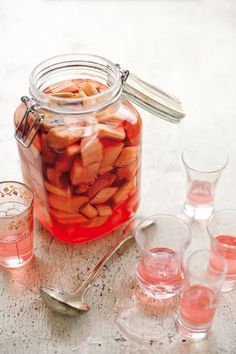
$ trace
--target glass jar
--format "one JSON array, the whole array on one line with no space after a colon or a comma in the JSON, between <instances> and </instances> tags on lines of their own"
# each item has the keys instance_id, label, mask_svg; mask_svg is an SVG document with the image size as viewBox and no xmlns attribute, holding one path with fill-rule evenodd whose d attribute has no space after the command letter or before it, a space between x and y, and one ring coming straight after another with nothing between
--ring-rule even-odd
<instances>
[{"instance_id":1,"label":"glass jar","mask_svg":"<svg viewBox=\"0 0 236 354\"><path fill-rule=\"evenodd\" d=\"M87 242L106 235L134 216L139 204L140 180L142 123L140 115L133 105L121 94L126 92L126 96L131 96L136 103L139 96L133 91L143 82L137 80L135 88L135 76L131 77L133 85L124 84L129 75L129 71L122 71L120 67L101 57L83 54L70 54L51 58L38 65L33 71L30 78L30 92L32 99L24 96L15 113L14 120L24 182L32 188L35 196L35 206L36 216L47 230L59 240L70 243L78 243ZM146 100L140 100L138 103L153 112L156 106ZM165 114L171 119L181 120L181 115L172 116L158 109L159 116ZM172 100L177 108L178 102L169 95L167 100Z\"/></svg>"}]
</instances>

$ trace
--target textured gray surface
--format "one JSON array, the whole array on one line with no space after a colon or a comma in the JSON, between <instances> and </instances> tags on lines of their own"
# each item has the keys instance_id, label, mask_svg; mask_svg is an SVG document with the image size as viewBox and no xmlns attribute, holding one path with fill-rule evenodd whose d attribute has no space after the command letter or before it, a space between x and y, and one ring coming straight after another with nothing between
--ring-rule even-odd
<instances>
[{"instance_id":1,"label":"textured gray surface","mask_svg":"<svg viewBox=\"0 0 236 354\"><path fill-rule=\"evenodd\" d=\"M28 74L39 61L52 55L67 52L89 52L102 55L171 90L183 100L187 118L180 126L169 125L143 112L144 136L141 215L149 215L160 211L179 215L184 199L185 177L180 158L181 151L187 145L200 139L209 140L209 149L213 140L228 147L230 162L220 181L216 201L216 208L236 207L236 142L236 4L234 0L211 1L204 0L170 1L14 1L0 1L0 43L1 47L0 66L0 143L1 179L21 179L19 163L12 127L12 117L20 96L27 93ZM72 319L53 314L44 306L38 291L40 284L58 287L69 291L75 289L87 271L99 258L114 240L112 235L92 244L73 247L61 244L51 238L38 224L36 230L35 262L26 269L10 272L0 271L0 353L43 353L155 353L207 353L232 354L236 352L236 292L223 296L213 327L213 332L209 339L196 344L184 343L176 332L174 324L174 304L170 303L165 309L161 304L146 303L137 288L134 275L138 254L135 245L115 256L87 294L87 298L92 307L90 312L80 317ZM191 226L193 233L191 250L209 245L204 223L192 222Z\"/></svg>"}]
</instances>

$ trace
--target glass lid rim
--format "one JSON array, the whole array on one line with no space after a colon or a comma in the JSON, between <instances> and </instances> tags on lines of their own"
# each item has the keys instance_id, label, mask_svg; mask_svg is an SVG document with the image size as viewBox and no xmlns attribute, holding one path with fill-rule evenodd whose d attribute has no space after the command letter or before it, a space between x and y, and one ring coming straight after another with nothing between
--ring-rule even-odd
<instances>
[{"instance_id":1,"label":"glass lid rim","mask_svg":"<svg viewBox=\"0 0 236 354\"><path fill-rule=\"evenodd\" d=\"M121 75L119 70L117 66L111 61L102 56L94 54L86 53L77 53L64 53L53 56L46 59L37 64L31 72L29 77L30 87L30 93L32 93L35 98L44 101L44 100L53 99L55 102L71 104L75 103L79 103L87 101L94 99L94 97L99 98L105 97L110 94L114 91L117 91L117 95L121 90L122 84ZM67 98L57 97L53 95L47 94L41 91L35 84L34 80L39 73L45 69L49 69L53 65L58 63L50 64L50 61L57 60L61 59L58 64L69 63L74 61L88 63L99 64L99 62L96 62L96 59L107 63L111 67L114 74L114 83L109 87L105 90L101 92L96 95L90 96L83 98ZM86 60L86 57L91 59ZM49 64L45 67L42 67L47 64ZM94 58L94 61L90 60ZM62 59L65 58L65 60Z\"/></svg>"}]
</instances>

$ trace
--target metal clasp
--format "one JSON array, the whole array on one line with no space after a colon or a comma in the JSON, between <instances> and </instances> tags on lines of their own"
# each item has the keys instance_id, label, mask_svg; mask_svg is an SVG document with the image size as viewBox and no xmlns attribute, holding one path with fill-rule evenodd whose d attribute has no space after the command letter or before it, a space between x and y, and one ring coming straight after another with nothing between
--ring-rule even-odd
<instances>
[{"instance_id":1,"label":"metal clasp","mask_svg":"<svg viewBox=\"0 0 236 354\"><path fill-rule=\"evenodd\" d=\"M38 114L37 112L40 108L33 100L26 96L22 96L24 97L21 97L21 101L25 104L26 108L26 110L20 122L16 128L14 136L18 142L22 144L24 147L29 148L33 141L44 119L44 115L42 114ZM29 114L32 114L37 116L35 118L30 127L28 122ZM31 138L28 141L28 139L34 128L35 130Z\"/></svg>"},{"instance_id":2,"label":"metal clasp","mask_svg":"<svg viewBox=\"0 0 236 354\"><path fill-rule=\"evenodd\" d=\"M122 84L123 84L123 82L127 80L128 77L130 72L128 71L130 70L124 70L120 68L122 67L118 64L115 64L116 66L119 70L120 71Z\"/></svg>"}]
</instances>

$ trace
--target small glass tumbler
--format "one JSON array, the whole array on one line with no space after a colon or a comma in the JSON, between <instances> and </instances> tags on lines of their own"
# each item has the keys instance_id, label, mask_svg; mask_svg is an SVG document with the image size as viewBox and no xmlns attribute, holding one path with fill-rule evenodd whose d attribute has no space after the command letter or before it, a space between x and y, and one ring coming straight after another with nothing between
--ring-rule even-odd
<instances>
[{"instance_id":1,"label":"small glass tumbler","mask_svg":"<svg viewBox=\"0 0 236 354\"><path fill-rule=\"evenodd\" d=\"M225 281L221 291L227 292L232 290L236 288L236 209L223 209L225 210L220 210L214 213L208 221L207 225L207 229L210 236L211 244L211 248L212 252L216 252L220 254L226 260L228 269L225 277Z\"/></svg>"},{"instance_id":2,"label":"small glass tumbler","mask_svg":"<svg viewBox=\"0 0 236 354\"><path fill-rule=\"evenodd\" d=\"M147 295L159 299L165 299L176 295L182 287L183 278L182 277L182 257L184 252L189 245L191 240L191 234L188 226L182 221L174 216L166 215L156 215L148 218L139 225L136 230L135 237L138 245L140 249L141 257L136 269L137 279L141 290Z\"/></svg>"},{"instance_id":3,"label":"small glass tumbler","mask_svg":"<svg viewBox=\"0 0 236 354\"><path fill-rule=\"evenodd\" d=\"M196 341L206 337L210 330L215 313L220 291L224 281L224 277L227 269L227 265L223 257L217 254L213 254L207 250L200 250L191 254L184 265L184 284L181 296L178 314L177 327L180 333L187 339L194 341Z\"/></svg>"},{"instance_id":4,"label":"small glass tumbler","mask_svg":"<svg viewBox=\"0 0 236 354\"><path fill-rule=\"evenodd\" d=\"M182 158L187 174L187 190L186 201L184 207L184 213L188 216L200 220L207 219L211 214L213 210L215 193L217 184L222 172L228 163L228 156L222 147L217 146L213 146L210 144L194 144L185 149L182 154Z\"/></svg>"},{"instance_id":5,"label":"small glass tumbler","mask_svg":"<svg viewBox=\"0 0 236 354\"><path fill-rule=\"evenodd\" d=\"M18 182L6 181L4 182L0 182L0 265L9 268L17 268L27 263L33 257L33 229L34 225L33 214L33 193L25 184Z\"/></svg>"}]
</instances>

